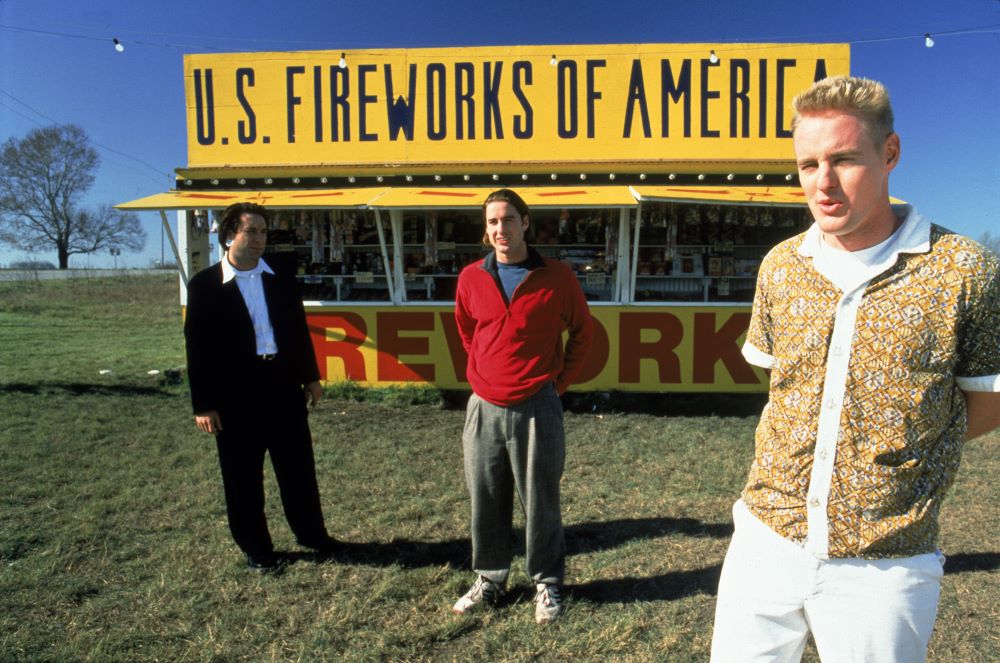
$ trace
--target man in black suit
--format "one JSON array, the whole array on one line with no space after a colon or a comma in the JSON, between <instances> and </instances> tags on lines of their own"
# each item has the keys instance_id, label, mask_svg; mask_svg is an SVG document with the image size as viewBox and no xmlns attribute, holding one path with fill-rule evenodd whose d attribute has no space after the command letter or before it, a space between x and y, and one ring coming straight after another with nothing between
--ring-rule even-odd
<instances>
[{"instance_id":1,"label":"man in black suit","mask_svg":"<svg viewBox=\"0 0 1000 663\"><path fill-rule=\"evenodd\" d=\"M315 405L322 395L315 355L308 331L303 305L293 276L278 276L262 258L267 241L267 210L253 203L236 203L223 212L218 233L227 250L224 260L198 273L188 284L188 301L184 327L192 402L197 428L216 437L230 529L236 543L246 555L249 567L258 571L273 568L277 563L264 512L263 468L265 452L270 454L287 520L300 545L329 552L333 544L325 529L316 478L306 404Z\"/></svg>"}]
</instances>

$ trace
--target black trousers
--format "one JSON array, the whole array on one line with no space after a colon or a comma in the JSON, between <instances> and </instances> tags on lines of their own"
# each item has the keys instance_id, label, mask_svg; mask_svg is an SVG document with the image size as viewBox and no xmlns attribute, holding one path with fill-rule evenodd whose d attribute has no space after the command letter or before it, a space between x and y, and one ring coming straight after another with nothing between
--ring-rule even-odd
<instances>
[{"instance_id":1,"label":"black trousers","mask_svg":"<svg viewBox=\"0 0 1000 663\"><path fill-rule=\"evenodd\" d=\"M266 557L274 551L264 510L265 498L263 482L264 459L266 454L270 455L287 521L298 542L306 546L323 544L327 537L316 478L311 436L301 388L297 386L280 388L265 382L265 388L239 405L220 412L223 430L216 437L230 530L236 543L244 553L257 557ZM265 367L262 378L273 378Z\"/></svg>"}]
</instances>

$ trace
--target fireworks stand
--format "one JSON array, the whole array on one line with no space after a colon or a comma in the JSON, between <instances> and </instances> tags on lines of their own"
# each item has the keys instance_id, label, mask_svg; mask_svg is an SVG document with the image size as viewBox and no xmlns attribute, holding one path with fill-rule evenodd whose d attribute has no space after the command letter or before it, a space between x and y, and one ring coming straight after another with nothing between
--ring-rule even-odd
<instances>
[{"instance_id":1,"label":"fireworks stand","mask_svg":"<svg viewBox=\"0 0 1000 663\"><path fill-rule=\"evenodd\" d=\"M464 353L452 315L460 269L484 256L482 203L490 191L504 187L516 190L531 208L529 241L540 253L566 262L576 273L597 323L594 344L575 390L755 392L766 390L766 376L740 357L760 261L770 246L807 228L810 220L795 174L790 128L791 98L819 77L849 73L849 47L841 44L634 44L215 54L185 56L189 162L170 191L119 205L124 210L159 210L178 260L183 307L188 277L221 257L215 229L218 213L235 201L258 202L272 211L266 259L277 270L292 270L299 281L323 379L374 385L430 383L449 389L467 388ZM170 231L168 211L177 213L177 240Z\"/></svg>"}]
</instances>

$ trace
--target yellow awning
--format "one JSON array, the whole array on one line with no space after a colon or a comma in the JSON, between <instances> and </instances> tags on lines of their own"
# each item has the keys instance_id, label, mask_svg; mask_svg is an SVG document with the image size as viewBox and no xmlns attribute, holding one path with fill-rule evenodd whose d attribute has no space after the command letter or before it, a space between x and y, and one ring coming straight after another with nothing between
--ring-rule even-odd
<instances>
[{"instance_id":1,"label":"yellow awning","mask_svg":"<svg viewBox=\"0 0 1000 663\"><path fill-rule=\"evenodd\" d=\"M615 186L518 187L512 187L523 199L530 208L623 207L636 206L636 199L625 185ZM371 208L479 208L488 195L497 188L479 187L393 187L370 203Z\"/></svg>"},{"instance_id":2,"label":"yellow awning","mask_svg":"<svg viewBox=\"0 0 1000 663\"><path fill-rule=\"evenodd\" d=\"M805 196L801 188L797 186L780 187L766 186L665 186L639 185L630 187L636 198L640 201L679 202L711 202L723 204L746 204L784 206L806 206ZM905 204L905 201L890 196L891 204Z\"/></svg>"},{"instance_id":3,"label":"yellow awning","mask_svg":"<svg viewBox=\"0 0 1000 663\"><path fill-rule=\"evenodd\" d=\"M260 191L174 190L115 205L118 209L135 211L148 210L223 209L234 203L244 201L257 203L273 209L340 209L369 207L386 209L455 208L478 208L494 187L377 187L375 188L274 190ZM513 188L531 208L633 207L639 201L698 202L792 206L805 206L805 197L799 187L739 186L696 186L612 185L608 186L527 187ZM903 203L900 199L890 198L893 204Z\"/></svg>"},{"instance_id":4,"label":"yellow awning","mask_svg":"<svg viewBox=\"0 0 1000 663\"><path fill-rule=\"evenodd\" d=\"M315 208L329 209L334 208L360 208L387 191L386 187L375 188L310 190L228 191L200 190L196 191L171 191L142 198L117 205L116 208L126 210L223 209L236 202L251 202L263 205L269 208L290 208L294 209Z\"/></svg>"},{"instance_id":5,"label":"yellow awning","mask_svg":"<svg viewBox=\"0 0 1000 663\"><path fill-rule=\"evenodd\" d=\"M713 202L718 203L799 206L804 206L806 202L802 189L797 186L782 187L762 186L654 186L641 185L631 187L636 197L641 201L692 202Z\"/></svg>"}]
</instances>

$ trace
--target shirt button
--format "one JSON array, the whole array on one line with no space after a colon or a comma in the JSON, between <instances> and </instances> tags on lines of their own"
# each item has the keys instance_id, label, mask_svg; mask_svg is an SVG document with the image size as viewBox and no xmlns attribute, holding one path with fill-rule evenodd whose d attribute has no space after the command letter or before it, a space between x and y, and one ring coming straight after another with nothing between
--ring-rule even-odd
<instances>
[{"instance_id":1,"label":"shirt button","mask_svg":"<svg viewBox=\"0 0 1000 663\"><path fill-rule=\"evenodd\" d=\"M810 506L815 508L820 506L820 502L819 498L815 497L814 497L809 500L809 504Z\"/></svg>"},{"instance_id":2,"label":"shirt button","mask_svg":"<svg viewBox=\"0 0 1000 663\"><path fill-rule=\"evenodd\" d=\"M828 454L826 450L820 450L817 455L822 460L826 460L828 456Z\"/></svg>"},{"instance_id":3,"label":"shirt button","mask_svg":"<svg viewBox=\"0 0 1000 663\"><path fill-rule=\"evenodd\" d=\"M833 398L831 398L827 400L826 405L827 409L831 410L835 408L837 404L837 401Z\"/></svg>"}]
</instances>

